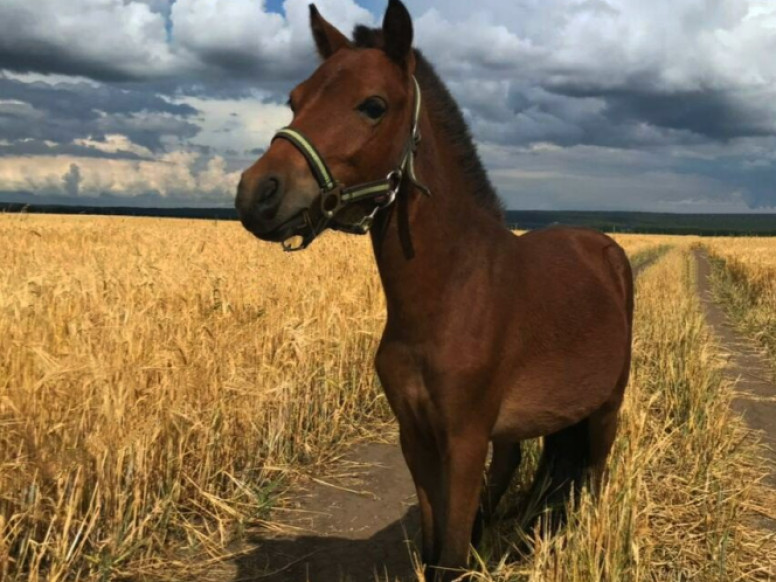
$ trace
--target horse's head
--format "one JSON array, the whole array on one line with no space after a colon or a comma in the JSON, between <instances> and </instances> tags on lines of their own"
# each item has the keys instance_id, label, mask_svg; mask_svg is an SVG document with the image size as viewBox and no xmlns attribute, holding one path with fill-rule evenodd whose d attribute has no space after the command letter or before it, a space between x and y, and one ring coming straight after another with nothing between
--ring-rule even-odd
<instances>
[{"instance_id":1,"label":"horse's head","mask_svg":"<svg viewBox=\"0 0 776 582\"><path fill-rule=\"evenodd\" d=\"M261 240L281 242L300 236L299 246L305 247L324 227L331 226L353 232L366 231L371 223L366 217L393 199L402 173L412 166L413 134L417 126L419 91L413 80L415 61L411 46L413 33L410 15L400 0L390 0L380 31L373 34L373 48L358 48L320 15L314 5L310 5L311 29L322 63L310 77L291 91L289 103L294 115L291 125L278 133L268 149L241 177L236 199L236 207L243 225Z\"/></svg>"}]
</instances>

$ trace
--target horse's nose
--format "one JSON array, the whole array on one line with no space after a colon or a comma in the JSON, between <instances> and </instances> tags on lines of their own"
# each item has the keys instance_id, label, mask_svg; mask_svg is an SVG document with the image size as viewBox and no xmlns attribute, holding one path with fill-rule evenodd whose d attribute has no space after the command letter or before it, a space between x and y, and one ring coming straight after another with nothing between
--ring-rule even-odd
<instances>
[{"instance_id":1,"label":"horse's nose","mask_svg":"<svg viewBox=\"0 0 776 582\"><path fill-rule=\"evenodd\" d=\"M281 193L280 180L274 176L269 176L260 180L256 187L255 194L255 208L262 218L268 220L274 218L280 204Z\"/></svg>"},{"instance_id":2,"label":"horse's nose","mask_svg":"<svg viewBox=\"0 0 776 582\"><path fill-rule=\"evenodd\" d=\"M281 179L275 175L268 175L251 184L251 180L243 176L240 181L235 204L240 216L243 221L253 222L257 219L266 220L272 220L277 213L281 203L283 187Z\"/></svg>"}]
</instances>

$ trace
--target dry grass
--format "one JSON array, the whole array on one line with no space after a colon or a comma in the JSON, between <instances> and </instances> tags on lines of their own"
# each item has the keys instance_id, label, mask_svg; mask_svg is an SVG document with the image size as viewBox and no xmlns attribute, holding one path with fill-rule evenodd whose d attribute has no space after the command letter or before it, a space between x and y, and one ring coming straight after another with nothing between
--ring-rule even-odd
<instances>
[{"instance_id":1,"label":"dry grass","mask_svg":"<svg viewBox=\"0 0 776 582\"><path fill-rule=\"evenodd\" d=\"M371 438L392 419L373 375L372 360L384 317L383 297L366 238L327 235L303 254L285 255L276 246L260 245L234 223L80 217L2 216L0 226L0 306L0 580L105 580L136 576L164 563L178 549L218 556L239 526L267 519L272 502L298 471L312 469L358 438ZM751 576L752 545L740 523L751 474L738 447L737 422L727 416L727 394L720 388L717 365L690 288L687 256L676 251L639 282L635 376L629 392L609 486L599 507L584 498L568 533L553 540L539 540L531 563L494 565L483 579L520 580L732 579ZM641 254L676 239L618 236L630 253ZM508 548L515 535L508 528L491 540L493 556Z\"/></svg>"},{"instance_id":2,"label":"dry grass","mask_svg":"<svg viewBox=\"0 0 776 582\"><path fill-rule=\"evenodd\" d=\"M326 237L306 253L291 255L255 241L235 223L77 217L3 216L0 225L0 277L0 563L0 578L8 580L108 579L149 567L170 546L185 544L216 551L238 523L263 518L272 495L288 473L321 460L390 417L371 370L384 312L382 293L365 239Z\"/></svg>"},{"instance_id":3,"label":"dry grass","mask_svg":"<svg viewBox=\"0 0 776 582\"><path fill-rule=\"evenodd\" d=\"M761 238L711 239L707 244L712 260L715 292L720 301L744 333L757 340L767 351L776 374L776 238L770 237Z\"/></svg>"},{"instance_id":4,"label":"dry grass","mask_svg":"<svg viewBox=\"0 0 776 582\"><path fill-rule=\"evenodd\" d=\"M609 235L621 245L632 258L634 257L661 247L665 248L678 245L685 244L689 241L695 241L697 237L680 236L672 235L657 235L627 234L618 233Z\"/></svg>"}]
</instances>

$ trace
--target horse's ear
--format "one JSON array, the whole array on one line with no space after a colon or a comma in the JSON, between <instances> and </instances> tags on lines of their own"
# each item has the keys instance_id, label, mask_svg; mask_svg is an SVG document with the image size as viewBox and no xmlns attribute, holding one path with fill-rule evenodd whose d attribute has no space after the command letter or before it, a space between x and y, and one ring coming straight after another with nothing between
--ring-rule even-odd
<instances>
[{"instance_id":1,"label":"horse's ear","mask_svg":"<svg viewBox=\"0 0 776 582\"><path fill-rule=\"evenodd\" d=\"M413 28L411 16L404 5L400 0L389 0L389 4L385 13L382 26L384 42L384 50L390 58L402 66L408 66L411 62L411 55L413 36Z\"/></svg>"},{"instance_id":2,"label":"horse's ear","mask_svg":"<svg viewBox=\"0 0 776 582\"><path fill-rule=\"evenodd\" d=\"M323 59L327 59L341 48L348 48L352 47L351 42L337 29L322 17L314 4L309 4L310 16L310 24L315 43L319 54Z\"/></svg>"}]
</instances>

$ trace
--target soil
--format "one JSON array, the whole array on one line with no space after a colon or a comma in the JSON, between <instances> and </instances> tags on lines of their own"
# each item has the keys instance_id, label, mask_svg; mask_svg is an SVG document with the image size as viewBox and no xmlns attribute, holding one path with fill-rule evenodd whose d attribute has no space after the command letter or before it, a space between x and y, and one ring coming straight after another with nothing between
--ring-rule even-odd
<instances>
[{"instance_id":1,"label":"soil","mask_svg":"<svg viewBox=\"0 0 776 582\"><path fill-rule=\"evenodd\" d=\"M768 453L768 474L763 481L764 485L776 489L776 383L770 380L772 373L769 363L752 342L738 333L732 326L722 308L713 301L710 280L711 267L707 254L699 249L694 251L698 267L697 286L707 320L721 348L728 358L724 373L728 379L734 383L736 394L732 404L734 410L744 418L754 434L765 446ZM776 509L769 512L763 512L758 515L755 525L760 529L776 533Z\"/></svg>"},{"instance_id":2,"label":"soil","mask_svg":"<svg viewBox=\"0 0 776 582\"><path fill-rule=\"evenodd\" d=\"M296 507L283 509L283 513L274 517L292 530L286 534L271 534L265 530L247 538L244 543L249 550L230 562L220 565L199 580L242 582L356 582L379 580L415 581L412 557L419 528L419 516L415 501L415 489L398 444L367 443L355 446L335 464L338 475L317 479L309 478L293 495Z\"/></svg>"}]
</instances>

